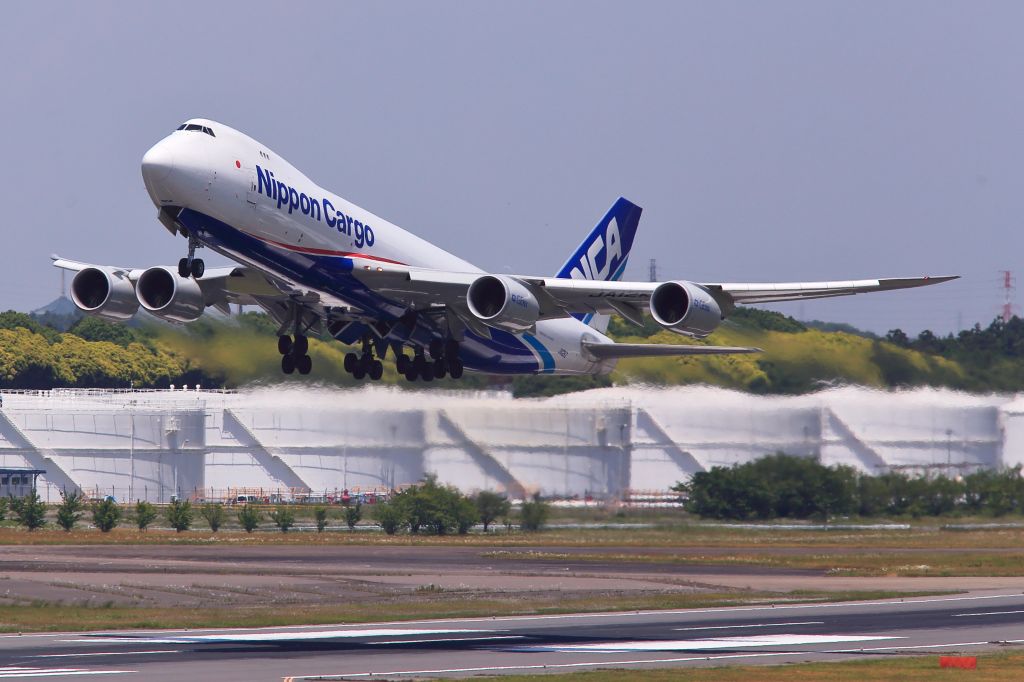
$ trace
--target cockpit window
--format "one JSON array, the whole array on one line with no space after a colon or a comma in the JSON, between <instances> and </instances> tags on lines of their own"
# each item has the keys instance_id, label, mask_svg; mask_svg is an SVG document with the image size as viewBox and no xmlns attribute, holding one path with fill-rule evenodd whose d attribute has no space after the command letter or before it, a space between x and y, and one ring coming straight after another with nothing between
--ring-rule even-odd
<instances>
[{"instance_id":1,"label":"cockpit window","mask_svg":"<svg viewBox=\"0 0 1024 682\"><path fill-rule=\"evenodd\" d=\"M215 137L215 135L211 128L204 126L196 124L183 124L176 129L178 131L184 130L187 131L193 131L202 132L211 136L211 137Z\"/></svg>"}]
</instances>

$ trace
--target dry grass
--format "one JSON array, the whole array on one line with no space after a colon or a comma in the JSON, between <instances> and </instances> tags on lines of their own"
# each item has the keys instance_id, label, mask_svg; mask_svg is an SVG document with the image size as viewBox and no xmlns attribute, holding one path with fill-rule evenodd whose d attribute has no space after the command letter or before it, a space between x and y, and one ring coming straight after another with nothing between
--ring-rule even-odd
<instances>
[{"instance_id":1,"label":"dry grass","mask_svg":"<svg viewBox=\"0 0 1024 682\"><path fill-rule=\"evenodd\" d=\"M795 592L787 595L759 592L732 592L687 594L673 593L633 596L597 596L568 598L558 594L538 598L516 594L469 597L439 594L434 596L429 589L391 601L357 604L214 608L155 608L114 606L110 603L99 606L71 606L59 603L37 602L0 607L0 632L61 631L82 631L86 630L236 627L259 627L373 622L464 617L479 617L587 612L701 608L790 602L870 600L935 593L855 592Z\"/></svg>"},{"instance_id":2,"label":"dry grass","mask_svg":"<svg viewBox=\"0 0 1024 682\"><path fill-rule=\"evenodd\" d=\"M612 669L581 673L491 677L492 680L510 682L619 682L626 680L642 682L747 682L754 680L761 682L869 682L895 680L902 682L930 682L934 680L969 680L973 682L1002 682L1024 679L1024 654L1016 652L981 652L973 655L978 655L978 669L972 670L939 668L939 655L904 657L889 657L879 660L797 664L781 666L740 666L725 668L630 670Z\"/></svg>"}]
</instances>

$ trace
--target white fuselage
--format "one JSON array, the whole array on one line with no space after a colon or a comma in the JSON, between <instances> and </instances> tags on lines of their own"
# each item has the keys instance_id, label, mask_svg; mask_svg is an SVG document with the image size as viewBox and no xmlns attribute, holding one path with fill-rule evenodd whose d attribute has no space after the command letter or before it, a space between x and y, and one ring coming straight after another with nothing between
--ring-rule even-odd
<instances>
[{"instance_id":1,"label":"white fuselage","mask_svg":"<svg viewBox=\"0 0 1024 682\"><path fill-rule=\"evenodd\" d=\"M338 300L385 320L399 318L406 310L402 304L375 293L360 281L354 263L370 262L464 273L483 272L472 264L322 188L273 151L253 139L220 123L194 118L186 125L206 130L179 129L156 144L143 158L142 170L147 190L156 206L183 208L182 218L196 238L206 246L241 263L321 294L324 300ZM609 372L614 363L594 361L583 352L582 341L605 342L609 339L577 319L568 317L538 322L535 334L512 334L495 330L490 339L467 331L459 353L468 369L501 374L533 373L586 374Z\"/></svg>"}]
</instances>

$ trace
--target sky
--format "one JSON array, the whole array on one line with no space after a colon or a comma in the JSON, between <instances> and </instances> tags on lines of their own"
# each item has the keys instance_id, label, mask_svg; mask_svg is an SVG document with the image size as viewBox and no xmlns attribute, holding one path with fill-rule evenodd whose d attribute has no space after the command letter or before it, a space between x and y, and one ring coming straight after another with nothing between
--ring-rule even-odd
<instances>
[{"instance_id":1,"label":"sky","mask_svg":"<svg viewBox=\"0 0 1024 682\"><path fill-rule=\"evenodd\" d=\"M1024 275L1024 233L1018 227L1024 201L1024 95L1022 89L1024 2L512 2L511 3L20 2L7 4L0 28L0 123L0 183L5 199L0 225L0 309L32 310L58 296L61 280L48 255L133 267L177 263L186 246L160 226L139 174L141 156L187 117L208 117L244 131L286 158L320 185L488 270L536 275L553 274L619 195L645 208L626 277L647 281L650 258L656 258L659 277L709 282L814 280L957 274L964 279L929 289L780 305L776 309L799 318L843 322L874 331L931 329L942 334L993 320L1003 303L1001 269Z\"/></svg>"}]
</instances>

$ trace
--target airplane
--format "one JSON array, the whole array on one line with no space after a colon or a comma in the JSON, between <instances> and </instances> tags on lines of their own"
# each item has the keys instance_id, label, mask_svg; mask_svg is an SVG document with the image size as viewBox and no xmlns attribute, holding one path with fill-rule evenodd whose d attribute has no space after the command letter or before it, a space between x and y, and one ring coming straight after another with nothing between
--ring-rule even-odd
<instances>
[{"instance_id":1,"label":"airplane","mask_svg":"<svg viewBox=\"0 0 1024 682\"><path fill-rule=\"evenodd\" d=\"M956 278L948 276L765 284L621 281L637 230L642 208L620 197L553 277L490 273L320 187L266 145L220 122L198 118L186 121L144 153L141 170L146 189L158 211L157 220L172 234L187 238L187 255L174 266L135 268L89 264L53 256L54 266L75 272L71 286L72 301L84 312L112 321L127 321L141 308L174 324L196 321L209 306L229 313L231 304L261 306L278 324L278 349L284 374L310 374L309 335L326 336L361 349L344 355L344 369L357 379L380 380L388 350L407 381L460 378L465 370L490 374L608 374L620 358L754 353L761 349L690 344L618 344L604 334L611 313L640 326L647 311L662 328L699 340L711 334L738 305L823 298L932 285ZM239 264L207 271L196 251L205 247Z\"/></svg>"}]
</instances>

